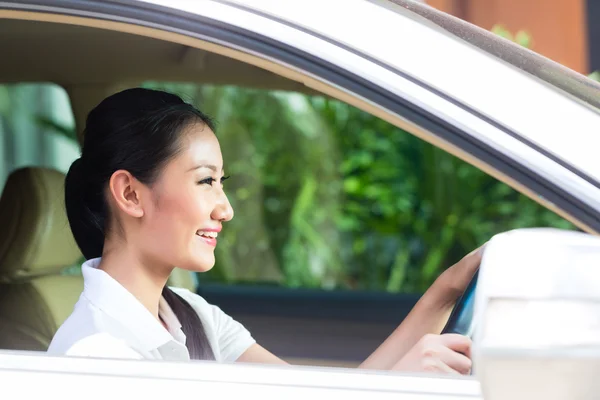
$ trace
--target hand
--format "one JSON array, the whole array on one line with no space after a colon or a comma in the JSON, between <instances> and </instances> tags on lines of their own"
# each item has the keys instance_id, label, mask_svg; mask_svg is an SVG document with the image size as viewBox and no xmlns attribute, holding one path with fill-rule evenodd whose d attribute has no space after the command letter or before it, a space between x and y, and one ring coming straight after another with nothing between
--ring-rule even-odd
<instances>
[{"instance_id":1,"label":"hand","mask_svg":"<svg viewBox=\"0 0 600 400\"><path fill-rule=\"evenodd\" d=\"M469 374L472 366L471 358L471 340L467 337L455 334L449 334L439 335L427 334L420 339L394 366L392 370L416 372L426 372L460 374Z\"/></svg>"},{"instance_id":2,"label":"hand","mask_svg":"<svg viewBox=\"0 0 600 400\"><path fill-rule=\"evenodd\" d=\"M440 336L432 334L441 332L446 323L457 300L464 292L480 264L484 245L470 253L454 265L442 273L420 299L405 319L379 347L361 364L361 368L380 369L415 370L429 370L463 372L470 370L470 340L462 336L449 334Z\"/></svg>"}]
</instances>

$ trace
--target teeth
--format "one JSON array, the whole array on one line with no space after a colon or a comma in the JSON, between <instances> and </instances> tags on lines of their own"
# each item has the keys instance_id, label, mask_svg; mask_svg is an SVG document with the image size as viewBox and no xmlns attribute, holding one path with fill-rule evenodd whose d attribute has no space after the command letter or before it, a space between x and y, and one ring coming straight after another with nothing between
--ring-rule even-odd
<instances>
[{"instance_id":1,"label":"teeth","mask_svg":"<svg viewBox=\"0 0 600 400\"><path fill-rule=\"evenodd\" d=\"M203 236L212 238L216 238L218 235L218 233L216 232L202 231L198 231L196 234L200 236Z\"/></svg>"}]
</instances>

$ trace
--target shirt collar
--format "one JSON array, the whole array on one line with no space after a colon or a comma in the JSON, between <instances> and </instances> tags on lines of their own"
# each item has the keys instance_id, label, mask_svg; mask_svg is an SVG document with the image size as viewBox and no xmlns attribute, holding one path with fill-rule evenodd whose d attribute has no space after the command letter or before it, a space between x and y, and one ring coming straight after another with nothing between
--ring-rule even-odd
<instances>
[{"instance_id":1,"label":"shirt collar","mask_svg":"<svg viewBox=\"0 0 600 400\"><path fill-rule=\"evenodd\" d=\"M168 331L175 339L183 344L187 343L186 342L186 337L182 330L182 326L179 320L165 299L161 296L159 303L159 315L166 325L167 325Z\"/></svg>"},{"instance_id":2,"label":"shirt collar","mask_svg":"<svg viewBox=\"0 0 600 400\"><path fill-rule=\"evenodd\" d=\"M143 351L152 351L175 339L185 345L185 336L181 329L181 324L162 295L159 304L159 315L168 327L168 332L163 326L139 300L117 281L104 271L97 268L102 258L96 258L86 261L82 266L82 272L84 280L84 289L83 294L93 305L112 318L116 320L132 333L136 340L135 346L141 346Z\"/></svg>"}]
</instances>

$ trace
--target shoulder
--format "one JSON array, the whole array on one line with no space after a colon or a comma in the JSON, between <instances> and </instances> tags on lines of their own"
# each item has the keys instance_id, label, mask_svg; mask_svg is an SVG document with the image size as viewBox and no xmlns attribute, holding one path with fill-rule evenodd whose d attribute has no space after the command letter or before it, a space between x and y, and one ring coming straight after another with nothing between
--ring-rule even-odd
<instances>
[{"instance_id":1,"label":"shoulder","mask_svg":"<svg viewBox=\"0 0 600 400\"><path fill-rule=\"evenodd\" d=\"M118 339L127 333L121 329L119 324L82 296L76 304L72 313L56 331L48 348L47 353L57 355L70 355L96 357L138 358L139 354L130 347L125 340Z\"/></svg>"},{"instance_id":2,"label":"shoulder","mask_svg":"<svg viewBox=\"0 0 600 400\"><path fill-rule=\"evenodd\" d=\"M103 331L101 318L89 304L79 301L76 305L72 313L63 323L58 329L54 335L48 349L48 353L61 354L65 354L68 349L75 343L82 339Z\"/></svg>"},{"instance_id":3,"label":"shoulder","mask_svg":"<svg viewBox=\"0 0 600 400\"><path fill-rule=\"evenodd\" d=\"M75 314L70 317L59 329L54 336L47 352L52 355L78 356L87 357L122 358L131 358L140 359L144 357L130 347L125 340L119 339L102 329L102 322L90 315L86 317L79 317Z\"/></svg>"}]
</instances>

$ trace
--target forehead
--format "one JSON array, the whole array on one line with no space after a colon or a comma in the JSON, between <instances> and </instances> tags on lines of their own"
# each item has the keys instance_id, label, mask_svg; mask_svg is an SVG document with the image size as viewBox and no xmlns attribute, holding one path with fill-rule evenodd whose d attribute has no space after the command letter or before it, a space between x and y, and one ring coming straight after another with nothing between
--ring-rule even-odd
<instances>
[{"instance_id":1,"label":"forehead","mask_svg":"<svg viewBox=\"0 0 600 400\"><path fill-rule=\"evenodd\" d=\"M204 163L214 165L219 168L222 168L223 161L219 142L213 131L206 125L202 123L192 123L187 129L182 138L182 150L178 158L180 162L190 164L190 167L196 166L192 164Z\"/></svg>"}]
</instances>

